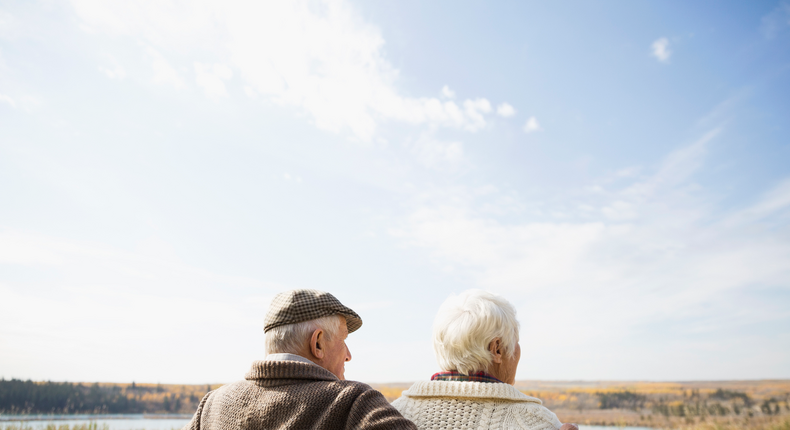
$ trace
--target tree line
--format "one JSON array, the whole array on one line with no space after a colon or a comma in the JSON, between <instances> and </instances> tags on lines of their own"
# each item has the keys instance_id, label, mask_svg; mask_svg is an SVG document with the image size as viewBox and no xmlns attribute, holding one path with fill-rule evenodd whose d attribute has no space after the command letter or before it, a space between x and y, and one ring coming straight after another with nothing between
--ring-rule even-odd
<instances>
[{"instance_id":1,"label":"tree line","mask_svg":"<svg viewBox=\"0 0 790 430\"><path fill-rule=\"evenodd\" d=\"M81 414L150 413L193 413L205 391L202 386L196 387L189 392L182 388L180 392L171 392L163 386L141 386L134 383L130 385L110 384L89 384L62 382L37 382L14 379L8 380L0 379L0 414L68 414L77 413ZM205 387L210 390L210 386Z\"/></svg>"},{"instance_id":2,"label":"tree line","mask_svg":"<svg viewBox=\"0 0 790 430\"><path fill-rule=\"evenodd\" d=\"M651 409L653 413L666 416L687 417L700 417L711 416L744 415L753 416L758 410L764 415L778 415L790 412L790 406L787 395L784 399L773 397L765 399L757 407L758 403L745 392L726 390L721 388L707 395L702 395L698 389L694 389L682 392L682 399L676 397L658 396L651 397L630 391L600 392L594 393L598 399L600 409L628 409L639 411L645 408Z\"/></svg>"}]
</instances>

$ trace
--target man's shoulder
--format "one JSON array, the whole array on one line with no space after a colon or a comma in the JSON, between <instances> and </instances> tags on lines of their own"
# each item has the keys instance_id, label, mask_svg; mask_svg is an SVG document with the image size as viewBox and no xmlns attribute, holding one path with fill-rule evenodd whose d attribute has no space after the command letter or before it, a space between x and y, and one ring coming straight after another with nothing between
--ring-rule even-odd
<instances>
[{"instance_id":1,"label":"man's shoulder","mask_svg":"<svg viewBox=\"0 0 790 430\"><path fill-rule=\"evenodd\" d=\"M339 394L355 396L359 396L366 393L380 393L369 385L362 382L351 380L336 380L334 381L315 381L311 383L317 385L315 386L326 387L333 391L337 391Z\"/></svg>"},{"instance_id":2,"label":"man's shoulder","mask_svg":"<svg viewBox=\"0 0 790 430\"><path fill-rule=\"evenodd\" d=\"M253 384L246 380L240 380L227 384L225 384L207 393L205 396L209 402L221 397L236 396L244 392L249 391Z\"/></svg>"}]
</instances>

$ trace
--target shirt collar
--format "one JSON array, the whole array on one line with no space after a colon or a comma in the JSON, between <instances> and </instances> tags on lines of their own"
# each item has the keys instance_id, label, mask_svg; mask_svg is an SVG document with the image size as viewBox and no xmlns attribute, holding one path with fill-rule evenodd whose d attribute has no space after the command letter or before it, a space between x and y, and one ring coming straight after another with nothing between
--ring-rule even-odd
<instances>
[{"instance_id":1,"label":"shirt collar","mask_svg":"<svg viewBox=\"0 0 790 430\"><path fill-rule=\"evenodd\" d=\"M470 372L468 376L456 371L443 371L434 374L431 378L432 381L452 381L475 382L498 383L502 383L504 382L487 373L482 371L480 372Z\"/></svg>"},{"instance_id":2,"label":"shirt collar","mask_svg":"<svg viewBox=\"0 0 790 430\"><path fill-rule=\"evenodd\" d=\"M315 363L306 358L295 354L287 353L276 353L272 354L268 354L265 359L265 361L294 361L301 362L309 364L315 364Z\"/></svg>"}]
</instances>

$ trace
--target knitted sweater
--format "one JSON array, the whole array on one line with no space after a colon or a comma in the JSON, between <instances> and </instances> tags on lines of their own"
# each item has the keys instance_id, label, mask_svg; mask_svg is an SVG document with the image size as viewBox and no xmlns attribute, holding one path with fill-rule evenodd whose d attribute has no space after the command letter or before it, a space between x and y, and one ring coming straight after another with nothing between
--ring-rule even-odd
<instances>
[{"instance_id":1,"label":"knitted sweater","mask_svg":"<svg viewBox=\"0 0 790 430\"><path fill-rule=\"evenodd\" d=\"M353 381L342 381L325 369L317 365L293 361L255 361L244 380L224 386L205 395L191 421L183 430L252 430L275 429L403 429L416 430L414 424L402 417L386 400L382 394L364 383Z\"/></svg>"},{"instance_id":2,"label":"knitted sweater","mask_svg":"<svg viewBox=\"0 0 790 430\"><path fill-rule=\"evenodd\" d=\"M393 402L393 406L405 417L414 422L420 430L461 429L470 429L481 430L492 429L503 430L507 429L552 430L559 429L562 425L556 415L543 406L539 399L525 395L509 384L501 383L446 381L422 381L414 384L397 399Z\"/></svg>"}]
</instances>

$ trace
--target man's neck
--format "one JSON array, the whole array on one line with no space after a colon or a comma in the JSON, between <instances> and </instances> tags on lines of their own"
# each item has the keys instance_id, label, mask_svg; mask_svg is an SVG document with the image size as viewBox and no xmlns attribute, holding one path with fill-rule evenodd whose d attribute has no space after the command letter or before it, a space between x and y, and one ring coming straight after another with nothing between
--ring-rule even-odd
<instances>
[{"instance_id":1,"label":"man's neck","mask_svg":"<svg viewBox=\"0 0 790 430\"><path fill-rule=\"evenodd\" d=\"M315 363L304 357L300 355L289 353L276 353L272 354L268 354L265 359L265 361L295 361L302 362L310 364L315 364Z\"/></svg>"}]
</instances>

